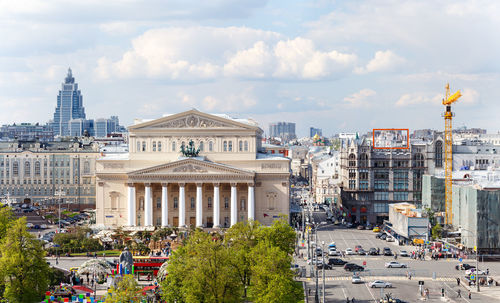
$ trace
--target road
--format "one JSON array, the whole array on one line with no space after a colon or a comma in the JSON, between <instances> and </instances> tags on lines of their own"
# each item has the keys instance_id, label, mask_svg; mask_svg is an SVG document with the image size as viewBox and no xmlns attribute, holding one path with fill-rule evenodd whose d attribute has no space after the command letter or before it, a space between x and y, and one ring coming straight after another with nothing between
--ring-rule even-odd
<instances>
[{"instance_id":1,"label":"road","mask_svg":"<svg viewBox=\"0 0 500 303\"><path fill-rule=\"evenodd\" d=\"M369 282L375 280L384 280L392 283L394 287L389 289L381 290L385 293L390 292L397 298L410 302L417 302L423 299L419 291L419 281L424 281L423 289L428 288L430 293L428 302L442 302L441 295L441 289L445 289L445 295L448 302L500 302L500 300L484 293L472 293L472 300L467 298L468 291L464 286L457 287L456 278L464 275L464 271L458 271L454 268L458 261L453 259L435 261L431 260L419 261L404 257L398 257L397 261L408 265L408 269L385 268L384 264L389 261L393 261L394 257L384 256L366 256L352 255L341 259L361 265L365 262L366 271L360 274L364 283L352 285L351 280L352 273L345 271L341 266L325 271L325 288L326 302L346 302L346 298L356 297L356 302L378 302L382 294L380 289L372 289L367 286ZM375 238L375 233L369 230L348 229L342 226L335 226L331 223L318 228L317 243L325 243L326 248L330 242L335 242L339 250L350 248L354 250L355 245L360 245L366 250L372 247L378 248L382 251L384 247L389 247L394 252L398 253L402 250L413 251L416 247L406 246L399 246L393 242L387 242ZM491 273L500 273L500 262L489 263L480 264L480 268L489 268ZM307 253L307 238L304 247L299 250L305 258L298 261L299 265L307 266L308 276L312 266L306 265ZM326 222L326 216L324 212L313 212L313 222ZM307 288L311 288L311 299L314 299L315 287L315 279L309 277L306 281ZM457 298L457 289L461 290L462 298ZM413 275L411 281L407 277L408 271ZM321 289L322 283L320 279L319 288ZM321 270L318 277L322 277ZM467 264L476 262L472 260ZM299 242L299 247L303 245Z\"/></svg>"}]
</instances>

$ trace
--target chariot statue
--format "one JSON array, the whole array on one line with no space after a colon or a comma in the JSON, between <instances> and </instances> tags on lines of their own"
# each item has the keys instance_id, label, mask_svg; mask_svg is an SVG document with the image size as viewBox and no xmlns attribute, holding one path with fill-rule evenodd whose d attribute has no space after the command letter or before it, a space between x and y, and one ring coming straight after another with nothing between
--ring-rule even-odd
<instances>
[{"instance_id":1,"label":"chariot statue","mask_svg":"<svg viewBox=\"0 0 500 303\"><path fill-rule=\"evenodd\" d=\"M195 148L193 140L190 140L187 147L186 148L183 144L181 147L181 153L186 157L197 157L200 151L200 148L197 149Z\"/></svg>"}]
</instances>

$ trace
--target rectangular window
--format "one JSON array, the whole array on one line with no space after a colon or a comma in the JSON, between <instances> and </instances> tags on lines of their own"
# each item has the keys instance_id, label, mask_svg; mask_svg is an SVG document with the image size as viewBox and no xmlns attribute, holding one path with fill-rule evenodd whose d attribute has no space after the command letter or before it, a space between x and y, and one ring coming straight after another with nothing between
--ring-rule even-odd
<instances>
[{"instance_id":1,"label":"rectangular window","mask_svg":"<svg viewBox=\"0 0 500 303\"><path fill-rule=\"evenodd\" d=\"M232 141L228 141L228 151L231 152L232 152L232 144L233 146Z\"/></svg>"},{"instance_id":2,"label":"rectangular window","mask_svg":"<svg viewBox=\"0 0 500 303\"><path fill-rule=\"evenodd\" d=\"M374 195L374 200L389 200L389 193L387 192L375 192Z\"/></svg>"},{"instance_id":3,"label":"rectangular window","mask_svg":"<svg viewBox=\"0 0 500 303\"><path fill-rule=\"evenodd\" d=\"M178 207L178 197L174 197L173 205L174 209L177 209Z\"/></svg>"},{"instance_id":4,"label":"rectangular window","mask_svg":"<svg viewBox=\"0 0 500 303\"><path fill-rule=\"evenodd\" d=\"M157 143L157 148L158 152L161 152L162 150L162 143L163 142L159 141Z\"/></svg>"},{"instance_id":5,"label":"rectangular window","mask_svg":"<svg viewBox=\"0 0 500 303\"><path fill-rule=\"evenodd\" d=\"M374 180L374 189L381 189L388 190L389 188L389 181L383 180Z\"/></svg>"},{"instance_id":6,"label":"rectangular window","mask_svg":"<svg viewBox=\"0 0 500 303\"><path fill-rule=\"evenodd\" d=\"M172 152L176 152L176 142L174 142L176 141L172 142Z\"/></svg>"},{"instance_id":7,"label":"rectangular window","mask_svg":"<svg viewBox=\"0 0 500 303\"><path fill-rule=\"evenodd\" d=\"M241 199L240 202L240 210L245 210L245 207L246 203L245 199Z\"/></svg>"},{"instance_id":8,"label":"rectangular window","mask_svg":"<svg viewBox=\"0 0 500 303\"><path fill-rule=\"evenodd\" d=\"M359 172L359 179L362 180L368 180L369 176L368 170L364 169L360 169Z\"/></svg>"},{"instance_id":9,"label":"rectangular window","mask_svg":"<svg viewBox=\"0 0 500 303\"><path fill-rule=\"evenodd\" d=\"M349 179L355 179L356 177L356 170L354 169L349 169Z\"/></svg>"},{"instance_id":10,"label":"rectangular window","mask_svg":"<svg viewBox=\"0 0 500 303\"><path fill-rule=\"evenodd\" d=\"M356 181L354 180L349 180L349 189L355 189L356 187Z\"/></svg>"},{"instance_id":11,"label":"rectangular window","mask_svg":"<svg viewBox=\"0 0 500 303\"><path fill-rule=\"evenodd\" d=\"M362 190L368 190L369 188L369 182L367 181L360 181L359 184L359 189Z\"/></svg>"},{"instance_id":12,"label":"rectangular window","mask_svg":"<svg viewBox=\"0 0 500 303\"><path fill-rule=\"evenodd\" d=\"M229 198L225 197L224 200L224 208L227 209L229 208Z\"/></svg>"},{"instance_id":13,"label":"rectangular window","mask_svg":"<svg viewBox=\"0 0 500 303\"><path fill-rule=\"evenodd\" d=\"M389 171L385 170L375 170L374 173L374 179L378 179L387 180L389 179Z\"/></svg>"},{"instance_id":14,"label":"rectangular window","mask_svg":"<svg viewBox=\"0 0 500 303\"><path fill-rule=\"evenodd\" d=\"M142 143L142 151L145 152L146 150L146 143L144 140Z\"/></svg>"},{"instance_id":15,"label":"rectangular window","mask_svg":"<svg viewBox=\"0 0 500 303\"><path fill-rule=\"evenodd\" d=\"M386 203L374 203L374 212L377 213L387 213L389 210L389 205Z\"/></svg>"},{"instance_id":16,"label":"rectangular window","mask_svg":"<svg viewBox=\"0 0 500 303\"><path fill-rule=\"evenodd\" d=\"M156 152L156 141L153 141L152 144L152 151L155 152Z\"/></svg>"},{"instance_id":17,"label":"rectangular window","mask_svg":"<svg viewBox=\"0 0 500 303\"><path fill-rule=\"evenodd\" d=\"M227 152L227 141L224 141L223 144L223 151L226 152Z\"/></svg>"},{"instance_id":18,"label":"rectangular window","mask_svg":"<svg viewBox=\"0 0 500 303\"><path fill-rule=\"evenodd\" d=\"M207 202L208 208L212 208L212 197L208 197L207 200Z\"/></svg>"},{"instance_id":19,"label":"rectangular window","mask_svg":"<svg viewBox=\"0 0 500 303\"><path fill-rule=\"evenodd\" d=\"M193 196L190 200L190 205L191 209L194 209L195 207L195 199Z\"/></svg>"},{"instance_id":20,"label":"rectangular window","mask_svg":"<svg viewBox=\"0 0 500 303\"><path fill-rule=\"evenodd\" d=\"M407 201L408 199L408 192L394 192L394 200L397 201Z\"/></svg>"},{"instance_id":21,"label":"rectangular window","mask_svg":"<svg viewBox=\"0 0 500 303\"><path fill-rule=\"evenodd\" d=\"M161 198L157 198L156 203L156 207L157 209L161 209Z\"/></svg>"}]
</instances>

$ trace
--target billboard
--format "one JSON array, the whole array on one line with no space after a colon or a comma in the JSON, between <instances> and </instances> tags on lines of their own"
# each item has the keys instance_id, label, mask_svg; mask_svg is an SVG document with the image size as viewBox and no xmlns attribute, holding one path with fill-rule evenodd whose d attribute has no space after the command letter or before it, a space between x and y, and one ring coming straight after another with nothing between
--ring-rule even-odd
<instances>
[{"instance_id":1,"label":"billboard","mask_svg":"<svg viewBox=\"0 0 500 303\"><path fill-rule=\"evenodd\" d=\"M373 149L409 149L409 129L373 129Z\"/></svg>"}]
</instances>

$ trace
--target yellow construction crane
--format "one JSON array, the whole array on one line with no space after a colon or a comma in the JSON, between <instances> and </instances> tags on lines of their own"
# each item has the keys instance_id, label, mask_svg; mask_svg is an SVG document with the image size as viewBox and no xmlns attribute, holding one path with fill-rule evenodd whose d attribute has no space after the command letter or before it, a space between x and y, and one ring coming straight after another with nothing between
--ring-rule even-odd
<instances>
[{"instance_id":1,"label":"yellow construction crane","mask_svg":"<svg viewBox=\"0 0 500 303\"><path fill-rule=\"evenodd\" d=\"M452 118L454 114L451 110L451 104L455 102L462 96L459 90L452 95L450 95L450 89L448 83L445 88L446 88L446 93L445 97L441 103L446 106L446 110L443 114L445 121L445 224L450 225L452 224Z\"/></svg>"}]
</instances>

